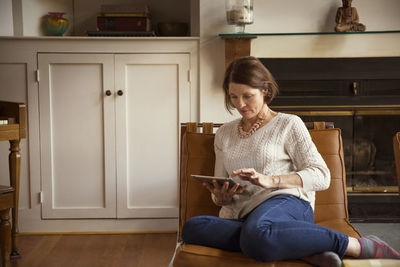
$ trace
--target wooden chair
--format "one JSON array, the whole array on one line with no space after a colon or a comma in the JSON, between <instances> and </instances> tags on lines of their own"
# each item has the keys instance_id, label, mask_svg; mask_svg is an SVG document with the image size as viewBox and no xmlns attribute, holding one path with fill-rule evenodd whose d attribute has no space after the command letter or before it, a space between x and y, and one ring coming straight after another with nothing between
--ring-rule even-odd
<instances>
[{"instance_id":1,"label":"wooden chair","mask_svg":"<svg viewBox=\"0 0 400 267\"><path fill-rule=\"evenodd\" d=\"M400 195L400 132L397 132L393 138L393 140L394 156L396 167L396 173L398 182L399 190L399 197Z\"/></svg>"},{"instance_id":2,"label":"wooden chair","mask_svg":"<svg viewBox=\"0 0 400 267\"><path fill-rule=\"evenodd\" d=\"M19 188L20 182L20 167L21 163L20 144L21 139L26 138L27 131L26 130L26 108L25 104L12 102L0 101L0 120L8 122L5 124L0 124L0 141L7 141L10 143L9 164L10 185L13 189L11 194L13 201L12 209L11 248L11 258L15 259L20 257L17 247L18 219ZM4 194L11 192L8 185L1 190L10 192L4 192ZM8 244L3 238L0 242ZM2 217L5 213L5 209L2 209ZM11 195L7 195L7 200ZM3 223L3 216L2 221Z\"/></svg>"},{"instance_id":3,"label":"wooden chair","mask_svg":"<svg viewBox=\"0 0 400 267\"><path fill-rule=\"evenodd\" d=\"M188 123L182 127L181 136L181 162L180 185L180 211L178 240L179 242L182 227L186 220L192 217L200 215L218 215L219 209L212 201L209 193L201 184L190 177L191 174L213 175L215 162L213 124L209 123L202 124L203 132L198 134L198 125L194 123ZM325 123L318 123L316 129L310 131L311 136L318 149L331 171L331 184L329 189L316 193L315 214L315 220L317 224L336 230L354 237L360 236L348 221L347 196L345 178L345 169L341 134L340 129L325 129ZM238 252L230 252L214 248L196 245L178 243L175 253L170 265L175 267L186 266L196 267L207 266L227 266L231 267L248 266L272 267L279 266L311 266L303 261L258 262Z\"/></svg>"},{"instance_id":4,"label":"wooden chair","mask_svg":"<svg viewBox=\"0 0 400 267\"><path fill-rule=\"evenodd\" d=\"M11 242L11 234L10 213L10 209L14 207L14 188L7 186L0 186L0 221L1 219L0 226L0 244L1 266L4 267L10 267Z\"/></svg>"}]
</instances>

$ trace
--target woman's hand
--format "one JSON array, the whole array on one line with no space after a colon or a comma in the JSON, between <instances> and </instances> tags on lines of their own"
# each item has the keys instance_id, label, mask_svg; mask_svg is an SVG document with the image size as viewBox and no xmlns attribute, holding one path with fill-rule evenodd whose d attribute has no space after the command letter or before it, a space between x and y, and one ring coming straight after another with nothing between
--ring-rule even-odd
<instances>
[{"instance_id":1,"label":"woman's hand","mask_svg":"<svg viewBox=\"0 0 400 267\"><path fill-rule=\"evenodd\" d=\"M232 172L231 177L233 177L238 176L240 179L248 181L255 185L257 185L266 189L274 189L279 188L280 178L278 177L264 175L257 172L252 168L242 168L244 169L239 169Z\"/></svg>"},{"instance_id":2,"label":"woman's hand","mask_svg":"<svg viewBox=\"0 0 400 267\"><path fill-rule=\"evenodd\" d=\"M212 180L212 184L205 182L203 182L203 186L207 188L215 197L215 200L216 204L220 206L229 204L231 203L233 199L233 195L242 193L246 188L246 186L240 186L239 182L229 188L229 181L225 181L221 186L216 180Z\"/></svg>"}]
</instances>

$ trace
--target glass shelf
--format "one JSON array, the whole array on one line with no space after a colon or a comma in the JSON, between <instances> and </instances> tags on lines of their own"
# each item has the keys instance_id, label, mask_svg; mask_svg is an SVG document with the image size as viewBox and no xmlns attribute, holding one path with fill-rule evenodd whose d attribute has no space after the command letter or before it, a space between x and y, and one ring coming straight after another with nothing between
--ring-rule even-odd
<instances>
[{"instance_id":1,"label":"glass shelf","mask_svg":"<svg viewBox=\"0 0 400 267\"><path fill-rule=\"evenodd\" d=\"M374 31L354 32L312 32L292 33L227 33L219 34L219 37L248 37L267 36L284 36L305 35L333 35L354 34L381 34L396 33L400 33L400 30L395 30L391 31Z\"/></svg>"}]
</instances>

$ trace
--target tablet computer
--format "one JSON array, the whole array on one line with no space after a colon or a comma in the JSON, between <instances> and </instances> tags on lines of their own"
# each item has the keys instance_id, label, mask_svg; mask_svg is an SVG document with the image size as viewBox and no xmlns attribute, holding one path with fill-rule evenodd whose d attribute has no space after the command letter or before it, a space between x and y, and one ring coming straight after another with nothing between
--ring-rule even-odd
<instances>
[{"instance_id":1,"label":"tablet computer","mask_svg":"<svg viewBox=\"0 0 400 267\"><path fill-rule=\"evenodd\" d=\"M218 183L222 185L225 181L227 181L229 182L229 186L232 186L236 184L236 183L232 178L228 177L219 177L213 176L197 175L193 175L192 173L191 177L192 177L200 182L204 182L213 183L211 182L215 179Z\"/></svg>"}]
</instances>

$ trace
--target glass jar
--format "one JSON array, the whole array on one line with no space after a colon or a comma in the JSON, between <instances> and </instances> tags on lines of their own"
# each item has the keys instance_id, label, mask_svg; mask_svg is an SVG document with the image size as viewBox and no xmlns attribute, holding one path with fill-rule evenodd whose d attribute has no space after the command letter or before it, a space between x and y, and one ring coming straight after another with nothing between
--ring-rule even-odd
<instances>
[{"instance_id":1,"label":"glass jar","mask_svg":"<svg viewBox=\"0 0 400 267\"><path fill-rule=\"evenodd\" d=\"M236 27L236 33L244 33L245 29L245 25L254 23L253 22L253 0L226 0L226 9L227 23L230 25L235 25Z\"/></svg>"}]
</instances>

